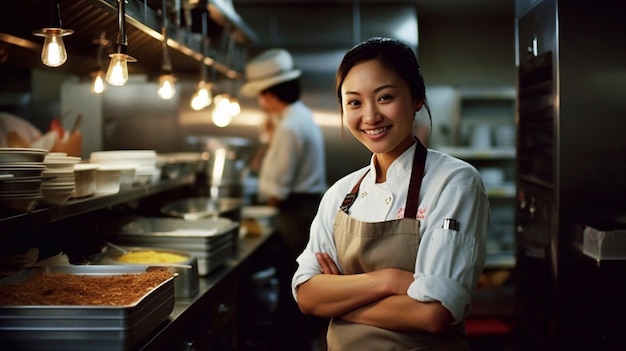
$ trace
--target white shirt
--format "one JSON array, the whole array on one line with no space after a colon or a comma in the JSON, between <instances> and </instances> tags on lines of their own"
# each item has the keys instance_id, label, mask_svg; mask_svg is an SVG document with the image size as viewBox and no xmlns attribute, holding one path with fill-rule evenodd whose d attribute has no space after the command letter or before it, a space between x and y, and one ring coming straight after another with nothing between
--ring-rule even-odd
<instances>
[{"instance_id":1,"label":"white shirt","mask_svg":"<svg viewBox=\"0 0 626 351\"><path fill-rule=\"evenodd\" d=\"M277 128L262 163L259 175L259 194L262 201L272 196L282 200L286 199L291 193L316 193L320 194L327 190L324 147L324 140L320 127L315 123L311 110L299 101L287 107Z\"/></svg>"},{"instance_id":2,"label":"white shirt","mask_svg":"<svg viewBox=\"0 0 626 351\"><path fill-rule=\"evenodd\" d=\"M470 294L480 277L486 258L486 236L489 217L489 206L487 194L479 174L475 168L467 163L435 150L428 149L420 193L417 217L420 221L420 244L416 258L414 280L407 292L408 296L421 302L438 301L449 310L458 323L469 312ZM386 176L386 183L375 184L375 169L371 160L369 167L370 171L361 184L357 198L350 210L350 216L362 221L375 222L403 218L407 196L415 146L413 145L391 164ZM365 167L344 177L331 186L322 199L316 216L312 224L309 243L297 260L299 266L292 279L292 293L297 300L296 287L320 272L320 267L315 256L315 252L327 252L337 264L337 253L333 238L333 226L337 212L343 200L368 167ZM455 219L460 225L459 232L442 228L444 219Z\"/></svg>"}]
</instances>

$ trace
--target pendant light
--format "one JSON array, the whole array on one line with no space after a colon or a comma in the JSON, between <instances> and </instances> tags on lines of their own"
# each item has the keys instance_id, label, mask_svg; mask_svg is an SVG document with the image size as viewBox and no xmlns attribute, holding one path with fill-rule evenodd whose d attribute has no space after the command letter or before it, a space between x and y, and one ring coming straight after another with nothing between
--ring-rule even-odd
<instances>
[{"instance_id":1,"label":"pendant light","mask_svg":"<svg viewBox=\"0 0 626 351\"><path fill-rule=\"evenodd\" d=\"M110 46L110 41L106 39L106 33L103 31L101 34L100 38L95 40L94 43L98 45L97 56L97 66L96 70L92 74L92 79L91 92L95 94L102 94L106 88L105 73L102 68L102 52L104 48Z\"/></svg>"},{"instance_id":2,"label":"pendant light","mask_svg":"<svg viewBox=\"0 0 626 351\"><path fill-rule=\"evenodd\" d=\"M165 100L169 100L174 96L175 92L175 79L168 50L167 39L167 27L166 4L165 0L163 0L162 2L163 10L162 8L163 24L162 30L163 38L163 63L161 69L161 74L159 78L159 84L158 93L159 97Z\"/></svg>"},{"instance_id":3,"label":"pendant light","mask_svg":"<svg viewBox=\"0 0 626 351\"><path fill-rule=\"evenodd\" d=\"M125 29L125 0L118 0L118 27L119 31L117 36L116 51L108 56L112 59L111 60L106 75L106 79L109 84L116 86L121 86L125 85L128 79L128 71L127 62L136 62L137 60L127 54L127 39Z\"/></svg>"},{"instance_id":4,"label":"pendant light","mask_svg":"<svg viewBox=\"0 0 626 351\"><path fill-rule=\"evenodd\" d=\"M60 6L58 2L51 2L52 23L52 27L43 28L33 32L33 35L38 36L42 36L45 38L41 55L42 62L47 66L52 67L57 67L63 65L67 59L67 52L63 41L63 37L74 33L74 30L62 29L60 10Z\"/></svg>"},{"instance_id":5,"label":"pendant light","mask_svg":"<svg viewBox=\"0 0 626 351\"><path fill-rule=\"evenodd\" d=\"M192 97L191 104L192 109L199 111L211 105L212 101L211 84L207 83L208 69L205 63L206 53L208 45L208 14L205 6L204 5L201 13L202 31L202 48L203 57L201 63L201 78L198 84L198 88Z\"/></svg>"}]
</instances>

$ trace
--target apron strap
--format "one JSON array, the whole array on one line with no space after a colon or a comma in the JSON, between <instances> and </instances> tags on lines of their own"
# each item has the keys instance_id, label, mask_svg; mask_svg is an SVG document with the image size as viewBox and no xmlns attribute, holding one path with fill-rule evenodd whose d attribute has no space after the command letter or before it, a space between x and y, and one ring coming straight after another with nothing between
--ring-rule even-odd
<instances>
[{"instance_id":1,"label":"apron strap","mask_svg":"<svg viewBox=\"0 0 626 351\"><path fill-rule=\"evenodd\" d=\"M357 183L355 184L350 193L347 194L344 199L340 208L343 211L347 214L349 214L349 210L355 201L358 194L359 189L360 185L367 174L368 174L369 170L369 168L361 177Z\"/></svg>"},{"instance_id":2,"label":"apron strap","mask_svg":"<svg viewBox=\"0 0 626 351\"><path fill-rule=\"evenodd\" d=\"M410 218L414 219L417 218L417 212L422 180L424 173L427 150L426 148L419 139L416 138L416 149L414 154L413 167L410 180L405 211L405 218Z\"/></svg>"}]
</instances>

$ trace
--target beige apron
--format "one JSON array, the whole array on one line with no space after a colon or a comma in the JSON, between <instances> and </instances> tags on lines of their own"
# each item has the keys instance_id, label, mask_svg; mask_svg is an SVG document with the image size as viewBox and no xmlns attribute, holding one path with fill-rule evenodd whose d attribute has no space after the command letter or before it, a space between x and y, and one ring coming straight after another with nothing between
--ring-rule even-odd
<instances>
[{"instance_id":1,"label":"beige apron","mask_svg":"<svg viewBox=\"0 0 626 351\"><path fill-rule=\"evenodd\" d=\"M349 209L356 197L363 176L346 197L336 217L334 225L334 234L340 266L345 274L355 274L387 268L396 268L414 272L419 242L419 222L416 218L419 193L423 176L426 148L418 141L415 154L404 219L400 219L373 223L358 221L349 216ZM385 351L394 350L418 350L457 351L468 350L463 323L451 327L439 334L424 332L401 332L355 323L333 318L330 323L327 335L328 351L377 350Z\"/></svg>"}]
</instances>

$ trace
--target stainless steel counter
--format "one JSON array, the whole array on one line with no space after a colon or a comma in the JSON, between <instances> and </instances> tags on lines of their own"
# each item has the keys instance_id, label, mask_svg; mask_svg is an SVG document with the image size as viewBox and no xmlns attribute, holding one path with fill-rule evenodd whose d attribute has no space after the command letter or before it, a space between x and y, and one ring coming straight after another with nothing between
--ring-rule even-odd
<instances>
[{"instance_id":1,"label":"stainless steel counter","mask_svg":"<svg viewBox=\"0 0 626 351\"><path fill-rule=\"evenodd\" d=\"M222 268L217 269L207 276L200 278L199 292L196 296L188 298L177 298L174 309L167 322L157 328L153 334L137 350L183 350L188 346L191 350L196 339L189 336L191 330L203 329L200 333L212 334L214 328L222 327L233 319L238 307L236 298L239 273L244 270L247 265L254 264L255 260L254 256L280 237L274 231L257 236L247 236L240 240L238 249Z\"/></svg>"}]
</instances>

